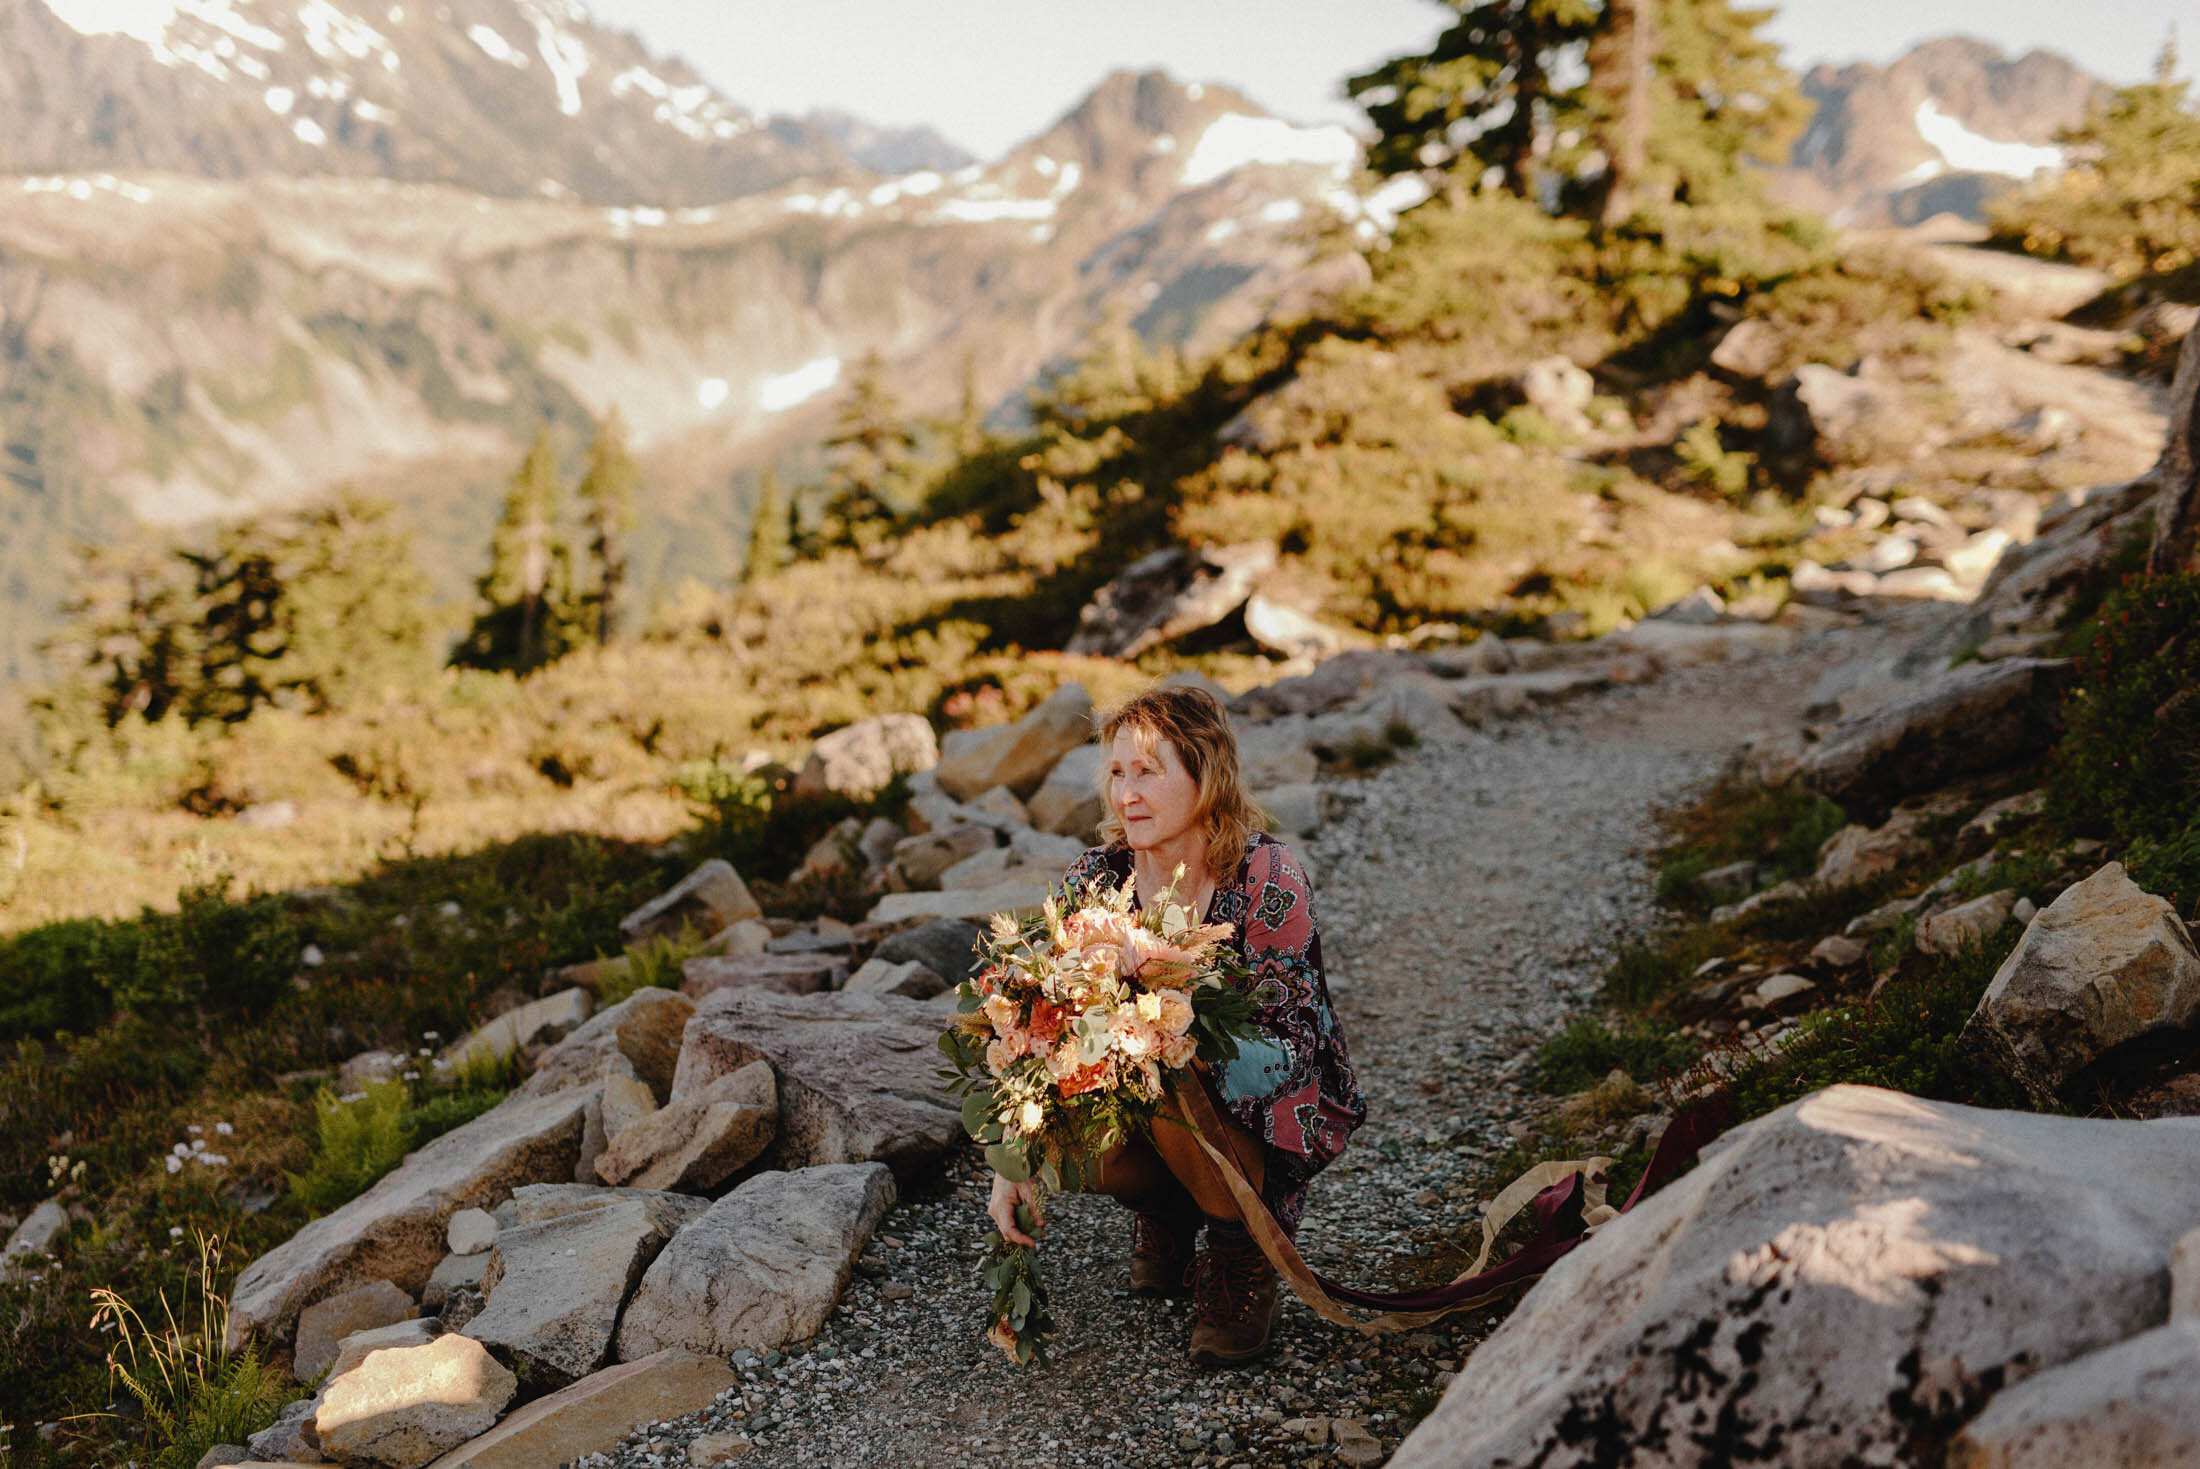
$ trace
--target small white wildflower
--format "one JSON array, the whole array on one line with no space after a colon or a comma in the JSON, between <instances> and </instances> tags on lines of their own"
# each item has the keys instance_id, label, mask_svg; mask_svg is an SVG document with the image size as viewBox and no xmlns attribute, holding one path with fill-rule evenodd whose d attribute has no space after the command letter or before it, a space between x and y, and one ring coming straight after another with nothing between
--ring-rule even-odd
<instances>
[{"instance_id":1,"label":"small white wildflower","mask_svg":"<svg viewBox=\"0 0 2200 1469\"><path fill-rule=\"evenodd\" d=\"M168 1232L170 1239L180 1239L184 1232L181 1226L170 1226Z\"/></svg>"},{"instance_id":2,"label":"small white wildflower","mask_svg":"<svg viewBox=\"0 0 2200 1469\"><path fill-rule=\"evenodd\" d=\"M203 1133L203 1127L197 1124L187 1125L187 1133L194 1135L198 1135Z\"/></svg>"},{"instance_id":3,"label":"small white wildflower","mask_svg":"<svg viewBox=\"0 0 2200 1469\"><path fill-rule=\"evenodd\" d=\"M224 1122L216 1122L214 1129L217 1135L226 1137L233 1135L234 1130L231 1124Z\"/></svg>"},{"instance_id":4,"label":"small white wildflower","mask_svg":"<svg viewBox=\"0 0 2200 1469\"><path fill-rule=\"evenodd\" d=\"M172 1155L179 1158L188 1154L191 1150L189 1145L184 1142L175 1143L171 1150Z\"/></svg>"},{"instance_id":5,"label":"small white wildflower","mask_svg":"<svg viewBox=\"0 0 2200 1469\"><path fill-rule=\"evenodd\" d=\"M171 1155L165 1160L167 1173L174 1174L180 1172L182 1165L181 1156Z\"/></svg>"},{"instance_id":6,"label":"small white wildflower","mask_svg":"<svg viewBox=\"0 0 2200 1469\"><path fill-rule=\"evenodd\" d=\"M199 1158L202 1165L210 1167L226 1167L229 1161L226 1155L214 1153L206 1153Z\"/></svg>"},{"instance_id":7,"label":"small white wildflower","mask_svg":"<svg viewBox=\"0 0 2200 1469\"><path fill-rule=\"evenodd\" d=\"M354 1104L364 1100L366 1094L362 1091L356 1091L342 1095L338 1099L341 1104Z\"/></svg>"},{"instance_id":8,"label":"small white wildflower","mask_svg":"<svg viewBox=\"0 0 2200 1469\"><path fill-rule=\"evenodd\" d=\"M400 1074L402 1079L408 1081L418 1080L422 1074L417 1070L408 1070Z\"/></svg>"},{"instance_id":9,"label":"small white wildflower","mask_svg":"<svg viewBox=\"0 0 2200 1469\"><path fill-rule=\"evenodd\" d=\"M424 1047L419 1049L418 1055L423 1058L430 1057L433 1053L432 1049Z\"/></svg>"},{"instance_id":10,"label":"small white wildflower","mask_svg":"<svg viewBox=\"0 0 2200 1469\"><path fill-rule=\"evenodd\" d=\"M430 1041L435 1041L440 1039L440 1033L435 1030L427 1030L422 1032L423 1039Z\"/></svg>"}]
</instances>

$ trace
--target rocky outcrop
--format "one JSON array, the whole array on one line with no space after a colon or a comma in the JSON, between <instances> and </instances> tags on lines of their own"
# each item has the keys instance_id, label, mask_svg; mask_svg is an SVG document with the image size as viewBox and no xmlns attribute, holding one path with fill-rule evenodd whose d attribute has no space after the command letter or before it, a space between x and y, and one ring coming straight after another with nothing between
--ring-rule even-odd
<instances>
[{"instance_id":1,"label":"rocky outcrop","mask_svg":"<svg viewBox=\"0 0 2200 1469\"><path fill-rule=\"evenodd\" d=\"M2142 891L2114 861L2064 892L2034 918L2023 938L1998 971L1962 1034L1963 1045L2009 1071L2040 1103L2050 1104L2090 1065L2117 1046L2147 1035L2188 1026L2200 1015L2200 952L2170 903Z\"/></svg>"},{"instance_id":2,"label":"rocky outcrop","mask_svg":"<svg viewBox=\"0 0 2200 1469\"><path fill-rule=\"evenodd\" d=\"M996 728L952 732L943 743L942 758L935 772L941 790L957 800L969 801L995 786L1004 786L1021 798L1032 794L1062 756L1091 739L1093 706L1089 693L1080 684L1066 684L1023 718Z\"/></svg>"},{"instance_id":3,"label":"rocky outcrop","mask_svg":"<svg viewBox=\"0 0 2200 1469\"><path fill-rule=\"evenodd\" d=\"M859 1254L897 1195L889 1169L877 1164L847 1164L761 1174L743 1183L677 1236L648 1271L621 1320L616 1350L628 1362L674 1347L721 1356L743 1348L759 1352L814 1335L837 1301Z\"/></svg>"},{"instance_id":4,"label":"rocky outcrop","mask_svg":"<svg viewBox=\"0 0 2200 1469\"><path fill-rule=\"evenodd\" d=\"M1015 878L1002 884L981 888L931 892L889 893L880 898L866 917L873 925L892 926L920 919L984 920L997 913L1025 914L1037 911L1044 903L1059 869L1039 868L1033 876Z\"/></svg>"},{"instance_id":5,"label":"rocky outcrop","mask_svg":"<svg viewBox=\"0 0 2200 1469\"><path fill-rule=\"evenodd\" d=\"M518 1388L516 1376L498 1363L478 1341L453 1333L424 1346L375 1352L352 1371L329 1383L315 1417L315 1431L325 1454L344 1463L388 1469L415 1469L490 1428Z\"/></svg>"},{"instance_id":6,"label":"rocky outcrop","mask_svg":"<svg viewBox=\"0 0 2200 1469\"><path fill-rule=\"evenodd\" d=\"M983 932L977 924L961 919L938 919L892 935L880 943L873 958L890 963L918 962L939 975L948 986L958 985L969 976L976 964L976 946Z\"/></svg>"},{"instance_id":7,"label":"rocky outcrop","mask_svg":"<svg viewBox=\"0 0 2200 1469\"><path fill-rule=\"evenodd\" d=\"M1238 609L1278 561L1274 543L1256 542L1197 551L1172 546L1141 557L1100 590L1081 612L1078 627L1065 647L1070 654L1133 660L1145 652L1219 623Z\"/></svg>"},{"instance_id":8,"label":"rocky outcrop","mask_svg":"<svg viewBox=\"0 0 2200 1469\"><path fill-rule=\"evenodd\" d=\"M546 1096L572 1088L596 1086L609 1064L615 1071L621 1062L660 1098L669 1093L685 1026L695 1007L692 1000L674 991L644 987L620 1003L599 1012L557 1046L537 1058L534 1071L518 1090L520 1096Z\"/></svg>"},{"instance_id":9,"label":"rocky outcrop","mask_svg":"<svg viewBox=\"0 0 2200 1469\"><path fill-rule=\"evenodd\" d=\"M937 1159L962 1136L959 1112L935 1073L941 1017L930 1005L893 997L841 994L782 996L744 990L723 990L705 1000L687 1029L673 1099L700 1094L716 1080L760 1059L769 1062L778 1083L778 1135L764 1158L773 1167L796 1168L819 1164L882 1161L905 1175Z\"/></svg>"},{"instance_id":10,"label":"rocky outcrop","mask_svg":"<svg viewBox=\"0 0 2200 1469\"><path fill-rule=\"evenodd\" d=\"M912 889L936 888L943 873L974 856L997 849L1000 843L993 827L972 822L961 823L908 837L896 843L892 859L892 871L901 884Z\"/></svg>"},{"instance_id":11,"label":"rocky outcrop","mask_svg":"<svg viewBox=\"0 0 2200 1469\"><path fill-rule=\"evenodd\" d=\"M621 1308L657 1254L682 1224L702 1214L707 1206L699 1199L675 1218L641 1198L629 1198L515 1228L500 1237L483 1283L487 1305L464 1327L464 1333L494 1350L502 1360L523 1366L531 1380L561 1385L588 1375L606 1362Z\"/></svg>"},{"instance_id":12,"label":"rocky outcrop","mask_svg":"<svg viewBox=\"0 0 2200 1469\"><path fill-rule=\"evenodd\" d=\"M793 783L796 795L814 795L831 792L862 800L874 796L898 774L911 774L932 768L939 760L939 747L930 723L918 714L901 713L872 717L819 738Z\"/></svg>"},{"instance_id":13,"label":"rocky outcrop","mask_svg":"<svg viewBox=\"0 0 2200 1469\"><path fill-rule=\"evenodd\" d=\"M1881 815L1904 797L1938 789L1964 776L1996 770L2046 751L2059 727L2059 703L2070 678L2070 664L2060 660L2015 659L1961 668L1916 691L1842 723L1803 755L1798 772L1807 783L1854 814Z\"/></svg>"},{"instance_id":14,"label":"rocky outcrop","mask_svg":"<svg viewBox=\"0 0 2200 1469\"><path fill-rule=\"evenodd\" d=\"M1108 752L1095 744L1085 744L1066 752L1028 800L1028 808L1033 825L1039 830L1090 840L1106 814L1105 798L1101 788Z\"/></svg>"},{"instance_id":15,"label":"rocky outcrop","mask_svg":"<svg viewBox=\"0 0 2200 1469\"><path fill-rule=\"evenodd\" d=\"M1608 1225L1551 1269L1467 1363L1435 1412L1403 1443L1392 1463L1402 1469L1473 1464L1899 1463L1915 1439L1945 1439L1997 1389L2161 1323L2171 1247L2200 1214L2200 1119L2134 1123L1994 1112L1841 1085L1738 1128L1708 1151L1695 1170Z\"/></svg>"},{"instance_id":16,"label":"rocky outcrop","mask_svg":"<svg viewBox=\"0 0 2200 1469\"><path fill-rule=\"evenodd\" d=\"M433 1469L539 1469L543 1466L573 1463L590 1455L608 1452L636 1429L702 1411L739 1380L721 1358L672 1349L605 1368L516 1411L490 1431L450 1451L435 1462Z\"/></svg>"},{"instance_id":17,"label":"rocky outcrop","mask_svg":"<svg viewBox=\"0 0 2200 1469\"><path fill-rule=\"evenodd\" d=\"M621 939L630 947L658 937L676 937L685 932L699 939L708 938L742 920L761 917L761 910L737 871L721 858L707 861L670 890L629 914L620 924Z\"/></svg>"},{"instance_id":18,"label":"rocky outcrop","mask_svg":"<svg viewBox=\"0 0 2200 1469\"><path fill-rule=\"evenodd\" d=\"M508 1010L466 1034L441 1052L441 1063L452 1066L469 1059L506 1057L563 1038L589 1019L593 1004L588 990L574 986Z\"/></svg>"},{"instance_id":19,"label":"rocky outcrop","mask_svg":"<svg viewBox=\"0 0 2200 1469\"><path fill-rule=\"evenodd\" d=\"M777 1125L778 1100L771 1066L758 1060L737 1069L639 1119L620 1132L596 1161L595 1171L607 1184L702 1193L713 1189L758 1157L772 1140Z\"/></svg>"},{"instance_id":20,"label":"rocky outcrop","mask_svg":"<svg viewBox=\"0 0 2200 1469\"><path fill-rule=\"evenodd\" d=\"M580 1149L584 1116L594 1092L577 1088L538 1097L515 1095L486 1114L428 1143L360 1196L306 1226L285 1243L257 1259L240 1274L233 1289L227 1343L235 1351L254 1335L286 1336L301 1309L356 1285L384 1279L409 1296L417 1296L445 1254L447 1221L461 1208L491 1206L521 1184L571 1178Z\"/></svg>"},{"instance_id":21,"label":"rocky outcrop","mask_svg":"<svg viewBox=\"0 0 2200 1469\"><path fill-rule=\"evenodd\" d=\"M850 993L898 996L918 1000L930 999L949 988L944 979L919 961L913 960L897 963L875 958L862 965L850 978L845 990Z\"/></svg>"}]
</instances>

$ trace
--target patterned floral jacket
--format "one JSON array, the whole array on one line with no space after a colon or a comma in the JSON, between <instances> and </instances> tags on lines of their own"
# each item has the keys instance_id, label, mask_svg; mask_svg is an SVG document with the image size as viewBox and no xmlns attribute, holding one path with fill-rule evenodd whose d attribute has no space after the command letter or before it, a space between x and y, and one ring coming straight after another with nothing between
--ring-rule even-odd
<instances>
[{"instance_id":1,"label":"patterned floral jacket","mask_svg":"<svg viewBox=\"0 0 2200 1469\"><path fill-rule=\"evenodd\" d=\"M1233 1121L1267 1143L1288 1177L1275 1180L1288 1192L1336 1157L1366 1112L1328 994L1309 875L1288 847L1263 833L1249 837L1242 863L1218 884L1204 921L1233 925L1235 947L1249 971L1261 1040L1244 1044L1218 1081L1219 1100ZM1130 879L1134 855L1126 845L1090 848L1073 863L1062 881L1074 902L1098 879L1117 886Z\"/></svg>"}]
</instances>

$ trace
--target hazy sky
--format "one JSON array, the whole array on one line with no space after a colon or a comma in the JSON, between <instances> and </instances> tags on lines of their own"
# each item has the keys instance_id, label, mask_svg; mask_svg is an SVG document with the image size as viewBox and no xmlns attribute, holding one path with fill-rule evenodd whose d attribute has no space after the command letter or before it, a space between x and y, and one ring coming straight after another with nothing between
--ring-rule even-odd
<instances>
[{"instance_id":1,"label":"hazy sky","mask_svg":"<svg viewBox=\"0 0 2200 1469\"><path fill-rule=\"evenodd\" d=\"M1184 79L1228 81L1274 112L1299 120L1357 120L1360 115L1338 96L1343 77L1430 42L1452 12L1431 0L901 0L586 0L597 20L638 32L654 50L679 54L735 101L766 113L835 107L887 124L927 123L981 155L994 156L1046 126L1111 69L1159 65ZM1953 32L1973 33L2015 53L2038 45L2056 49L2112 82L2143 79L2177 12L2193 13L2186 0L1800 0L1782 7L1768 29L1798 70L1820 60L1890 59L1921 39ZM2182 74L2193 75L2200 22L2188 22Z\"/></svg>"}]
</instances>

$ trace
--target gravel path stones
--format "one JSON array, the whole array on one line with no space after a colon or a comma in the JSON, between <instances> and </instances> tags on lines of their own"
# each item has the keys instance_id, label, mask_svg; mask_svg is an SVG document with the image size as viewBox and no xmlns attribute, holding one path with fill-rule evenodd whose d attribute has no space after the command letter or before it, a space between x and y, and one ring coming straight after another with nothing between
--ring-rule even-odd
<instances>
[{"instance_id":1,"label":"gravel path stones","mask_svg":"<svg viewBox=\"0 0 2200 1469\"><path fill-rule=\"evenodd\" d=\"M1299 1244L1316 1269L1373 1289L1449 1278L1477 1217L1475 1181L1511 1143L1506 1128L1548 1105L1516 1080L1531 1049L1589 999L1614 947L1650 915L1652 811L1706 781L1733 747L1758 732L1795 724L1823 667L1895 636L1871 626L1812 635L1784 657L1693 668L1418 748L1369 779L1337 783L1344 810L1308 846L1337 1005L1370 1106L1370 1121L1313 1189ZM742 1383L708 1411L647 1429L587 1466L685 1465L685 1444L706 1433L742 1433L755 1447L740 1460L748 1467L1012 1464L1026 1467L1369 1463L1359 1429L1387 1456L1502 1312L1469 1313L1409 1335L1368 1338L1330 1326L1287 1299L1274 1354L1251 1367L1207 1372L1185 1362L1190 1309L1127 1294L1128 1217L1109 1199L1074 1197L1054 1201L1044 1258L1062 1328L1052 1369L1017 1371L979 1337L983 1173L962 1153L943 1174L912 1181L867 1248L839 1307L804 1351L735 1356Z\"/></svg>"}]
</instances>

